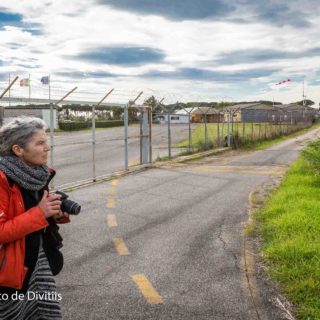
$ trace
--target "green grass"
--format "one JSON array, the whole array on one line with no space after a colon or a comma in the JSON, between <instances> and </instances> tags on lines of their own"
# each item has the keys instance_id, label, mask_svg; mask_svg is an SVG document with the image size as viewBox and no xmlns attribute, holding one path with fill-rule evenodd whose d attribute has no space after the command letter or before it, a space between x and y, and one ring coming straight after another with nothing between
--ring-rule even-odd
<instances>
[{"instance_id":1,"label":"green grass","mask_svg":"<svg viewBox=\"0 0 320 320\"><path fill-rule=\"evenodd\" d=\"M283 125L264 123L234 123L233 126L235 141L237 147L254 148L263 141L269 141L281 136L292 134L294 132L302 128L295 125ZM226 144L225 138L227 135L227 124L209 123L207 126L207 140L205 137L205 124L200 124L192 131L192 148L200 150L209 149L218 146L222 146ZM189 140L187 139L177 145L177 147L189 147ZM230 123L230 133L232 130L232 126ZM282 141L280 139L276 142Z\"/></svg>"},{"instance_id":2,"label":"green grass","mask_svg":"<svg viewBox=\"0 0 320 320\"><path fill-rule=\"evenodd\" d=\"M277 137L271 140L257 141L254 142L243 147L249 149L262 150L267 148L278 143L282 142L294 137L300 136L300 135L305 133L318 127L320 127L320 123L316 123L318 124L315 124L310 127L306 128L296 131L291 132L290 134Z\"/></svg>"},{"instance_id":3,"label":"green grass","mask_svg":"<svg viewBox=\"0 0 320 320\"><path fill-rule=\"evenodd\" d=\"M316 128L320 127L320 123L316 123L309 127L304 127L300 125L272 125L268 123L256 123L252 125L251 123L235 123L234 126L235 138L236 144L232 147L248 150L262 150L291 138L298 136ZM205 139L205 124L199 124L192 132L191 148L189 151L189 140L187 139L177 144L173 145L174 148L187 148L189 154L218 147L222 147L226 145L225 138L227 134L227 124L208 123L207 126L207 139ZM230 125L230 132L232 129Z\"/></svg>"},{"instance_id":4,"label":"green grass","mask_svg":"<svg viewBox=\"0 0 320 320\"><path fill-rule=\"evenodd\" d=\"M262 256L268 267L268 272L280 285L281 289L295 306L296 317L300 320L313 320L320 319L320 203L319 198L320 176L315 173L315 165L304 157L297 160L287 173L280 187L267 202L264 208L254 215L262 238ZM320 139L316 145L316 149L320 147ZM319 152L315 157L320 158Z\"/></svg>"}]
</instances>

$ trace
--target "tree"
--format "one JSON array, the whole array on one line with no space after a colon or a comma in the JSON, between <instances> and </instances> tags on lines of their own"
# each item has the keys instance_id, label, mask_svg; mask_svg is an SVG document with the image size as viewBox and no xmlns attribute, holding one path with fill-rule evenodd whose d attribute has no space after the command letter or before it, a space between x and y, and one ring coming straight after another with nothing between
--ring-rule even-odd
<instances>
[{"instance_id":1,"label":"tree","mask_svg":"<svg viewBox=\"0 0 320 320\"><path fill-rule=\"evenodd\" d=\"M297 102L297 104L298 104L302 106L304 105L304 101L305 101L305 105L307 106L311 106L315 104L314 101L307 99L303 101L303 100Z\"/></svg>"},{"instance_id":2,"label":"tree","mask_svg":"<svg viewBox=\"0 0 320 320\"><path fill-rule=\"evenodd\" d=\"M157 100L154 96L150 96L150 97L146 99L143 103L143 105L147 105L147 106L151 107L152 112L155 113L162 113L164 108L164 105Z\"/></svg>"}]
</instances>

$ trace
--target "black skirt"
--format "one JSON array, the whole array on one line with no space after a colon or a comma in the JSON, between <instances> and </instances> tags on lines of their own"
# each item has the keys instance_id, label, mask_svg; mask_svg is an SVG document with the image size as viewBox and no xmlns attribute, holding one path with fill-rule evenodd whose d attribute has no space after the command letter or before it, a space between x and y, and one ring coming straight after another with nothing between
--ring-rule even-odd
<instances>
[{"instance_id":1,"label":"black skirt","mask_svg":"<svg viewBox=\"0 0 320 320\"><path fill-rule=\"evenodd\" d=\"M61 294L58 295L56 285L47 258L43 249L42 243L40 243L39 253L36 265L31 277L28 290L24 295L18 292L11 294L2 294L0 301L0 319L15 320L61 320L62 318L61 310L59 301L63 300Z\"/></svg>"}]
</instances>

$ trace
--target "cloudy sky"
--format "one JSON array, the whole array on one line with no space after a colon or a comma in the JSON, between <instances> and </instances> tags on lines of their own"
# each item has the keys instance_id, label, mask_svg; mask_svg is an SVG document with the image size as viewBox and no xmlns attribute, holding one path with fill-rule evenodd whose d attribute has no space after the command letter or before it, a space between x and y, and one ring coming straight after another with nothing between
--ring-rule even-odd
<instances>
[{"instance_id":1,"label":"cloudy sky","mask_svg":"<svg viewBox=\"0 0 320 320\"><path fill-rule=\"evenodd\" d=\"M0 91L8 81L8 75L23 78L30 74L34 96L41 91L40 76L51 75L52 94L58 95L78 84L80 90L77 97L81 95L80 91L101 93L112 88L116 89L115 99L125 98L132 93L142 91L147 95L153 93L160 98L183 101L205 101L230 100L234 101L264 99L286 102L302 100L302 83L305 78L305 94L319 105L320 99L320 44L319 40L320 20L320 9L319 0L170 0L28 0L0 0ZM17 84L13 91L17 96L25 93ZM293 80L281 85L275 84L286 79Z\"/></svg>"}]
</instances>

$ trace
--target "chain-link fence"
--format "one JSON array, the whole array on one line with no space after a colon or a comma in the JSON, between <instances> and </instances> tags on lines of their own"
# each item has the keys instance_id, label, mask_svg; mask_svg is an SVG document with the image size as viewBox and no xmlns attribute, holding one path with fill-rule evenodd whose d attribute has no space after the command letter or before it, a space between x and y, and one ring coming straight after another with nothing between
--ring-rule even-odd
<instances>
[{"instance_id":1,"label":"chain-link fence","mask_svg":"<svg viewBox=\"0 0 320 320\"><path fill-rule=\"evenodd\" d=\"M316 113L314 109L296 104L275 106L261 104L247 105L243 104L221 109L198 105L190 108L180 103L164 105L161 100L141 91L111 90L106 92L66 90L50 87L50 98L35 98L21 94L22 87L11 87L10 94L6 93L0 101L0 118L5 122L19 115L35 116L44 119L48 123L51 149L49 165L53 166L57 172L54 182L55 187L61 188L98 180L108 175L127 170L132 166L145 165L157 160L171 158L177 155L226 146L238 147L258 141L273 139L278 136L286 135L311 125Z\"/></svg>"}]
</instances>

